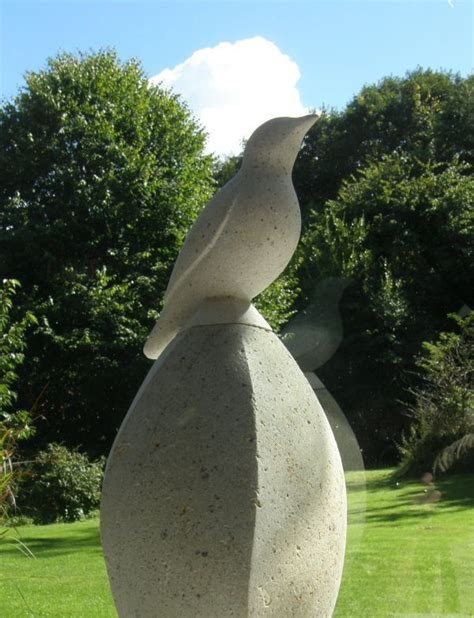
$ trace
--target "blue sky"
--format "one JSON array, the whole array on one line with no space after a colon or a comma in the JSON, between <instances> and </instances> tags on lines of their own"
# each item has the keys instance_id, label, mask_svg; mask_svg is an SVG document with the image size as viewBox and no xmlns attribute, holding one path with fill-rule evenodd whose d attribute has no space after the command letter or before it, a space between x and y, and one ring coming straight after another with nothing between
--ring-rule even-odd
<instances>
[{"instance_id":1,"label":"blue sky","mask_svg":"<svg viewBox=\"0 0 474 618\"><path fill-rule=\"evenodd\" d=\"M23 72L44 67L47 58L59 52L115 47L122 59L136 57L142 61L147 74L151 77L185 62L199 49L212 48L225 41L230 43L260 37L273 44L298 67L300 78L287 76L299 93L301 105L317 109L323 105L341 107L366 83L373 82L388 74L401 75L417 66L447 69L467 74L473 69L473 3L466 0L400 0L393 2L382 0L363 1L313 0L234 2L224 0L209 2L100 0L29 2L20 0L1 0L1 95L8 98L21 86ZM178 88L185 81L189 90L189 77L173 75L168 85ZM246 88L244 77L239 92ZM276 62L275 73L280 70ZM257 70L266 71L263 65Z\"/></svg>"}]
</instances>

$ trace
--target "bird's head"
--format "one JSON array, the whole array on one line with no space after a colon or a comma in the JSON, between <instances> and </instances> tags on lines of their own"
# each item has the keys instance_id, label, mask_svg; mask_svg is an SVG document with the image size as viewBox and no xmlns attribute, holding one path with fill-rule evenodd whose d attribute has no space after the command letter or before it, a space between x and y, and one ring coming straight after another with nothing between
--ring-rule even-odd
<instances>
[{"instance_id":1,"label":"bird's head","mask_svg":"<svg viewBox=\"0 0 474 618\"><path fill-rule=\"evenodd\" d=\"M242 169L275 168L291 172L302 142L305 135L318 117L315 113L296 118L288 117L280 117L272 119L262 124L253 132L246 145L243 158Z\"/></svg>"}]
</instances>

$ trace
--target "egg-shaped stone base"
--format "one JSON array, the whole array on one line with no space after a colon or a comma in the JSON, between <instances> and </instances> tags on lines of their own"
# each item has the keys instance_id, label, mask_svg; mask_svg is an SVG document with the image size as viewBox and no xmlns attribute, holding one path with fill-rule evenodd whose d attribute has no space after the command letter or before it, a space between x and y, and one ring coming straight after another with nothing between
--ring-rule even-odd
<instances>
[{"instance_id":1,"label":"egg-shaped stone base","mask_svg":"<svg viewBox=\"0 0 474 618\"><path fill-rule=\"evenodd\" d=\"M109 457L103 487L101 510L101 532L107 567L116 606L121 618L214 618L271 616L330 617L335 606L343 566L346 526L346 497L342 465L331 429L313 391L295 361L274 333L259 327L238 324L195 326L184 331L155 363L139 391L123 423Z\"/></svg>"}]
</instances>

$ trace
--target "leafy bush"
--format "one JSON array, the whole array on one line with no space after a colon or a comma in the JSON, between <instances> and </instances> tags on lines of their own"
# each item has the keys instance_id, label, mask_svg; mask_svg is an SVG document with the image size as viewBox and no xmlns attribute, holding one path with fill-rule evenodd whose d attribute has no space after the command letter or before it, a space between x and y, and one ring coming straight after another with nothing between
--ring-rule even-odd
<instances>
[{"instance_id":1,"label":"leafy bush","mask_svg":"<svg viewBox=\"0 0 474 618\"><path fill-rule=\"evenodd\" d=\"M30 468L28 475L22 483L18 499L19 506L25 515L33 517L35 523L50 523L60 521L76 521L81 519L99 506L101 487L105 462L105 457L92 463L86 455L74 450L70 451L64 446L57 444L49 444L46 450L40 452Z\"/></svg>"},{"instance_id":2,"label":"leafy bush","mask_svg":"<svg viewBox=\"0 0 474 618\"><path fill-rule=\"evenodd\" d=\"M445 471L462 458L472 453L473 440L470 436L474 431L474 394L473 387L474 365L474 313L470 313L465 319L453 315L457 323L458 332L441 333L436 343L424 343L425 353L418 360L418 365L422 371L423 383L413 391L415 402L410 411L413 421L409 434L405 436L399 448L402 455L402 460L399 473L421 472L431 469L435 471Z\"/></svg>"},{"instance_id":3,"label":"leafy bush","mask_svg":"<svg viewBox=\"0 0 474 618\"><path fill-rule=\"evenodd\" d=\"M12 514L14 515L9 515L8 519L4 523L5 529L15 529L21 526L28 526L34 524L33 518L22 514Z\"/></svg>"}]
</instances>

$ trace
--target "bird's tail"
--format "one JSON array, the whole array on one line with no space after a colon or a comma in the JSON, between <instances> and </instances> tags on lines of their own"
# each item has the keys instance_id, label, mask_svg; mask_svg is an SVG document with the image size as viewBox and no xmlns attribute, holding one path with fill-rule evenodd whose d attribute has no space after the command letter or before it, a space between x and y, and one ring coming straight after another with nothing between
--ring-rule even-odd
<instances>
[{"instance_id":1,"label":"bird's tail","mask_svg":"<svg viewBox=\"0 0 474 618\"><path fill-rule=\"evenodd\" d=\"M168 345L175 337L179 329L177 323L176 316L171 316L164 306L158 321L153 328L145 344L143 349L145 356L151 359L157 359Z\"/></svg>"}]
</instances>

